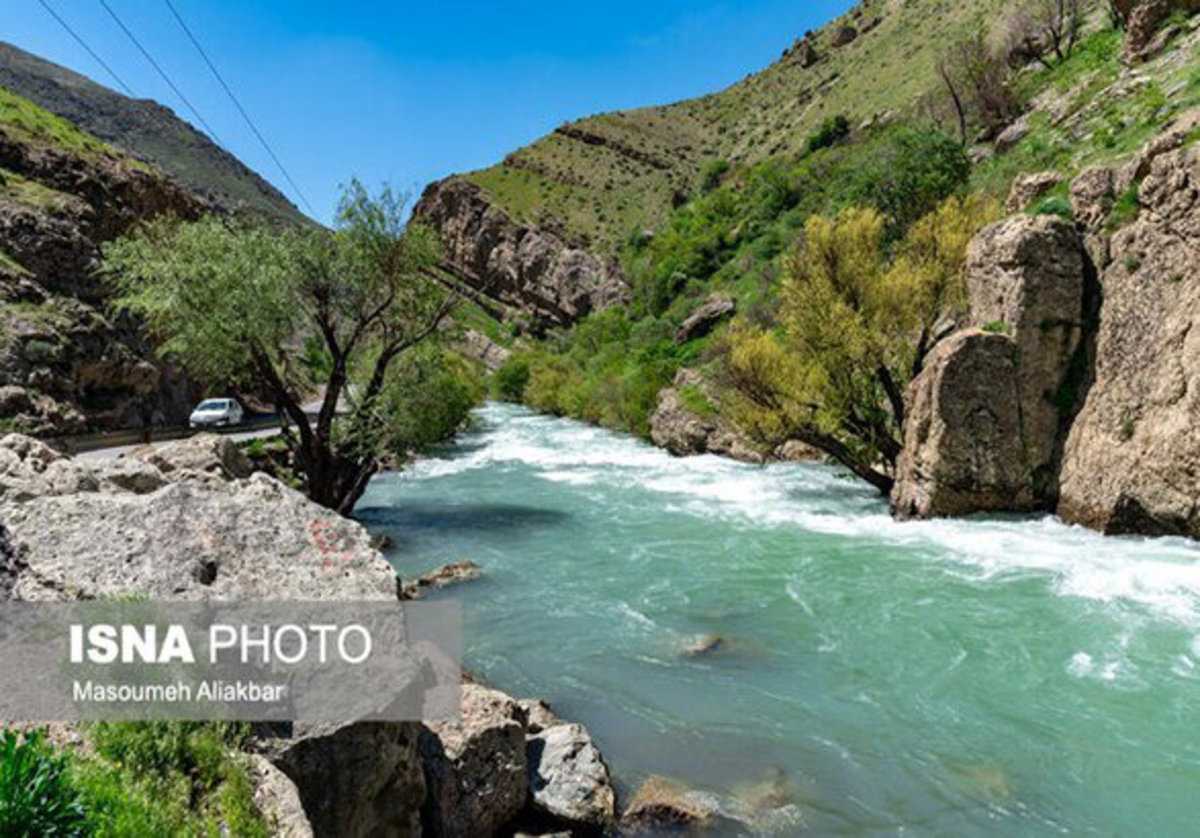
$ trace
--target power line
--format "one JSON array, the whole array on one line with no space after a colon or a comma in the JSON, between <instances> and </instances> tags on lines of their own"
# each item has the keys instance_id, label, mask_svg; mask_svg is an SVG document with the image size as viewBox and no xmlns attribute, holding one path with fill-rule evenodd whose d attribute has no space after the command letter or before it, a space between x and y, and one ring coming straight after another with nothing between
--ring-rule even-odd
<instances>
[{"instance_id":1,"label":"power line","mask_svg":"<svg viewBox=\"0 0 1200 838\"><path fill-rule=\"evenodd\" d=\"M164 0L173 15L212 73L252 131L311 215L317 215L303 193L266 140L207 54L197 38L187 25L171 0Z\"/></svg>"},{"instance_id":2,"label":"power line","mask_svg":"<svg viewBox=\"0 0 1200 838\"><path fill-rule=\"evenodd\" d=\"M48 4L47 0L39 0L40 4L97 63L112 77L128 96L135 97L134 92L112 68L102 59L96 51L92 49L52 7Z\"/></svg>"},{"instance_id":3,"label":"power line","mask_svg":"<svg viewBox=\"0 0 1200 838\"><path fill-rule=\"evenodd\" d=\"M191 112L218 145L223 145L217 134L188 99L176 85L116 13L106 0L100 0L101 4L113 19L161 77Z\"/></svg>"}]
</instances>

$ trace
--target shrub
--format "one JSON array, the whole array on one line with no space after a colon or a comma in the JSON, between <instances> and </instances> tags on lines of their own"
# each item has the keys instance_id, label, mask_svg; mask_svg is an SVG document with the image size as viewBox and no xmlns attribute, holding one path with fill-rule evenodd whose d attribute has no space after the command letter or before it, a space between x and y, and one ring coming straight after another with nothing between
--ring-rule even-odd
<instances>
[{"instance_id":1,"label":"shrub","mask_svg":"<svg viewBox=\"0 0 1200 838\"><path fill-rule=\"evenodd\" d=\"M86 816L77 791L71 784L67 771L65 758L55 755L40 731L27 734L22 738L15 730L7 729L0 740L0 835L18 838L48 836L80 836L88 834Z\"/></svg>"},{"instance_id":2,"label":"shrub","mask_svg":"<svg viewBox=\"0 0 1200 838\"><path fill-rule=\"evenodd\" d=\"M523 357L513 356L494 374L492 381L493 391L500 399L513 402L519 402L523 399L526 388L529 382L531 373L529 360Z\"/></svg>"},{"instance_id":3,"label":"shrub","mask_svg":"<svg viewBox=\"0 0 1200 838\"><path fill-rule=\"evenodd\" d=\"M849 135L851 128L848 119L840 114L826 119L814 134L810 136L806 142L804 154L809 155L821 149L831 147Z\"/></svg>"},{"instance_id":4,"label":"shrub","mask_svg":"<svg viewBox=\"0 0 1200 838\"><path fill-rule=\"evenodd\" d=\"M702 194L710 192L718 188L721 184L721 178L731 169L728 161L724 159L714 159L705 164L701 169L700 178L700 190Z\"/></svg>"},{"instance_id":5,"label":"shrub","mask_svg":"<svg viewBox=\"0 0 1200 838\"><path fill-rule=\"evenodd\" d=\"M1049 195L1038 200L1028 210L1029 215L1050 215L1057 216L1069 221L1074 219L1074 212L1069 199L1060 195Z\"/></svg>"}]
</instances>

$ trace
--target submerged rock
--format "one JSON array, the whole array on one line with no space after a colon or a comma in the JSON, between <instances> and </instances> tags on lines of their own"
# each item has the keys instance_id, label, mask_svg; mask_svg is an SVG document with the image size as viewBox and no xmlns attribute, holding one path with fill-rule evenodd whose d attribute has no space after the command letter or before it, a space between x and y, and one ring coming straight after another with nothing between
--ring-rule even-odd
<instances>
[{"instance_id":1,"label":"submerged rock","mask_svg":"<svg viewBox=\"0 0 1200 838\"><path fill-rule=\"evenodd\" d=\"M446 565L422 575L413 582L404 585L402 594L402 598L408 600L418 599L425 592L476 579L481 575L481 568L475 563L469 560L463 560Z\"/></svg>"},{"instance_id":2,"label":"submerged rock","mask_svg":"<svg viewBox=\"0 0 1200 838\"><path fill-rule=\"evenodd\" d=\"M656 775L645 779L622 815L621 826L635 830L686 826L691 827L710 825L716 816L716 810L706 798L675 781Z\"/></svg>"},{"instance_id":3,"label":"submerged rock","mask_svg":"<svg viewBox=\"0 0 1200 838\"><path fill-rule=\"evenodd\" d=\"M685 655L689 657L703 657L727 649L728 641L719 635L710 634L697 637L685 648Z\"/></svg>"}]
</instances>

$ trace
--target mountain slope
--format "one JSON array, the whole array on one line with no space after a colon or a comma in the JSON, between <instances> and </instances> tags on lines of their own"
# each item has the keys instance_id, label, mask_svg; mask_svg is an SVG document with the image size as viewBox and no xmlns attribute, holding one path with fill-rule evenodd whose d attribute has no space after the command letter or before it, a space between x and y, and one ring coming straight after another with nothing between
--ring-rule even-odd
<instances>
[{"instance_id":1,"label":"mountain slope","mask_svg":"<svg viewBox=\"0 0 1200 838\"><path fill-rule=\"evenodd\" d=\"M842 113L855 125L907 107L936 84L935 59L950 42L994 20L1010 5L1002 0L865 0L844 16L791 45L777 62L721 92L671 105L599 115L566 124L548 136L510 154L500 165L460 176L484 189L493 202L516 222L533 226L559 225L566 238L586 242L592 249L611 254L636 230L659 227L676 205L694 193L701 168L714 159L744 164L801 151L809 135L828 117Z\"/></svg>"},{"instance_id":2,"label":"mountain slope","mask_svg":"<svg viewBox=\"0 0 1200 838\"><path fill-rule=\"evenodd\" d=\"M272 185L166 107L151 100L128 98L100 85L86 77L0 41L0 85L103 140L175 177L191 190L226 210L244 209L292 223L310 223L300 211Z\"/></svg>"}]
</instances>

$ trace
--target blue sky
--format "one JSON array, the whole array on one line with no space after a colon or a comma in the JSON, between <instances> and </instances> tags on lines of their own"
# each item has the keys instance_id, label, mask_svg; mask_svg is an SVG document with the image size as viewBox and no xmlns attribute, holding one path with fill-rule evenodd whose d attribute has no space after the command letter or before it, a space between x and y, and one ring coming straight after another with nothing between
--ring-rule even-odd
<instances>
[{"instance_id":1,"label":"blue sky","mask_svg":"<svg viewBox=\"0 0 1200 838\"><path fill-rule=\"evenodd\" d=\"M793 38L848 9L852 0L656 0L464 2L317 2L313 0L173 0L309 200L319 220L329 221L341 184L354 174L370 184L386 181L414 193L434 178L487 166L567 120L610 110L665 103L717 90L772 62ZM235 154L298 200L215 82L161 0L107 0ZM96 0L46 0L141 97L158 99L195 124L179 100L154 72ZM36 0L4 0L0 38L116 87L101 67L61 29Z\"/></svg>"}]
</instances>

